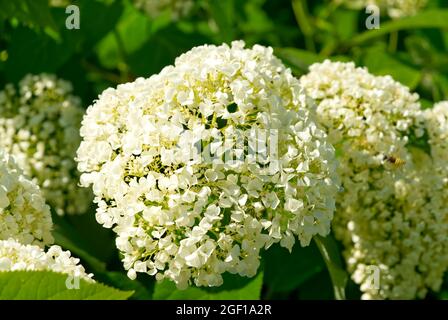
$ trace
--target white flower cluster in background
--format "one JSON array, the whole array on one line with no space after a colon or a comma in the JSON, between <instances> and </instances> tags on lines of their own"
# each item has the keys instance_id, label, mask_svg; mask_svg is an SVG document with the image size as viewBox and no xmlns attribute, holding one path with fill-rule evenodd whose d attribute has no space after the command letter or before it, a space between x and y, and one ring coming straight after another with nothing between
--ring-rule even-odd
<instances>
[{"instance_id":1,"label":"white flower cluster in background","mask_svg":"<svg viewBox=\"0 0 448 320\"><path fill-rule=\"evenodd\" d=\"M81 213L85 212L90 204L91 198L90 193L85 189L78 187L79 177L74 159L75 154L80 142L79 129L83 113L79 99L71 95L72 87L68 82L58 79L52 75L42 74L40 75L28 75L20 81L18 91L9 83L0 94L0 146L13 156L19 165L30 178L39 185L49 205L54 208L59 215Z\"/></svg>"},{"instance_id":2,"label":"white flower cluster in background","mask_svg":"<svg viewBox=\"0 0 448 320\"><path fill-rule=\"evenodd\" d=\"M418 142L426 139L425 134L432 131L425 127L425 115L421 108L416 94L411 94L409 89L388 77L375 77L365 69L355 67L354 63L327 62L311 65L309 73L300 79L300 83L317 103L317 116L321 124L326 128L330 141L334 144L340 165L338 170L344 191L338 195L333 226L337 238L343 242L347 266L355 282L361 285L364 299L409 299L426 296L428 289L438 290L442 282L443 274L447 269L448 245L446 240L448 222L446 177L434 170L433 161L428 150L423 150ZM375 288L370 266L377 266L380 271L379 288ZM431 140L446 144L442 133L434 131ZM446 126L446 117L438 116L439 124L433 126L434 130L444 121Z\"/></svg>"},{"instance_id":3,"label":"white flower cluster in background","mask_svg":"<svg viewBox=\"0 0 448 320\"><path fill-rule=\"evenodd\" d=\"M446 239L448 232L447 185L443 185L441 177L432 173L431 158L422 151L414 150L416 161L416 171L407 171L403 178L395 180L393 185L395 193L386 197L378 196L382 190L373 190L369 192L365 207L357 212L352 212L350 220L345 226L339 218L334 219L341 222L337 227L341 236L344 232L345 238L351 237L347 259L348 268L353 272L352 277L356 283L361 284L361 289L364 293L362 299L407 299L424 298L429 290L438 291L442 283L444 274L448 266L448 247ZM374 287L371 279L373 273L366 270L369 265L379 266L380 270L379 291ZM348 231L342 231L342 227L348 228Z\"/></svg>"},{"instance_id":4,"label":"white flower cluster in background","mask_svg":"<svg viewBox=\"0 0 448 320\"><path fill-rule=\"evenodd\" d=\"M51 234L52 226L52 221L49 207L47 206L39 188L31 181L25 177L21 169L19 169L13 158L0 149L0 240L5 240L10 238L14 238L24 244L29 244L38 245L42 247L53 242L53 238Z\"/></svg>"},{"instance_id":5,"label":"white flower cluster in background","mask_svg":"<svg viewBox=\"0 0 448 320\"><path fill-rule=\"evenodd\" d=\"M333 2L344 5L350 8L358 10L366 8L369 5L376 5L380 10L384 10L392 19L396 19L404 17L411 16L415 15L427 5L428 0L333 0Z\"/></svg>"},{"instance_id":6,"label":"white flower cluster in background","mask_svg":"<svg viewBox=\"0 0 448 320\"><path fill-rule=\"evenodd\" d=\"M435 163L435 165L442 175L446 174L446 183L448 183L448 101L436 103L432 109L425 110L426 121L426 125L429 135L429 142L431 146L432 157Z\"/></svg>"},{"instance_id":7,"label":"white flower cluster in background","mask_svg":"<svg viewBox=\"0 0 448 320\"><path fill-rule=\"evenodd\" d=\"M222 273L229 272L252 277L258 270L261 249L277 242L291 250L297 236L302 246L308 245L313 235L329 234L334 208L334 198L338 188L333 147L327 143L325 133L316 126L307 99L297 81L273 54L272 49L257 45L245 50L243 41L235 41L230 47L225 44L220 46L206 45L194 48L176 59L175 65L164 68L159 74L105 90L94 104L88 108L81 130L82 142L77 152L78 169L82 172L81 181L84 186L92 185L98 206L96 217L98 222L117 233L116 245L123 255L124 266L130 278L135 278L137 272L144 272L162 279L172 279L180 289L194 282L197 286L218 286L222 284ZM267 140L269 146L257 148L259 142L234 138L241 132L249 133L256 129L277 133ZM278 151L256 158L252 150L262 151L277 144ZM208 151L212 158L203 158L201 150ZM225 161L227 155L234 160Z\"/></svg>"},{"instance_id":8,"label":"white flower cluster in background","mask_svg":"<svg viewBox=\"0 0 448 320\"><path fill-rule=\"evenodd\" d=\"M85 280L89 282L95 282L92 278L93 274L87 274L83 266L79 264L79 259L72 257L70 251L63 251L60 247L55 245L50 247L46 252L40 247L33 245L24 245L13 239L7 240L0 240L0 272L23 271L49 271L66 274Z\"/></svg>"},{"instance_id":9,"label":"white flower cluster in background","mask_svg":"<svg viewBox=\"0 0 448 320\"><path fill-rule=\"evenodd\" d=\"M331 143L338 146L341 156L339 160L343 162L340 170L359 171L372 167L392 167L396 160L408 161L410 155L406 147L412 134L417 139L423 137L424 133L423 115L417 94L411 94L408 88L393 80L391 76L377 77L371 74L364 68L356 68L353 63L332 62L327 60L322 63L318 63L310 66L310 72L301 78L300 82L310 96L318 102L316 111L318 120L326 129Z\"/></svg>"},{"instance_id":10,"label":"white flower cluster in background","mask_svg":"<svg viewBox=\"0 0 448 320\"><path fill-rule=\"evenodd\" d=\"M169 9L171 16L172 20L177 20L188 15L192 9L194 5L194 1L190 0L133 0L134 5L138 8L145 12L148 16L152 18L156 18L165 11Z\"/></svg>"}]
</instances>

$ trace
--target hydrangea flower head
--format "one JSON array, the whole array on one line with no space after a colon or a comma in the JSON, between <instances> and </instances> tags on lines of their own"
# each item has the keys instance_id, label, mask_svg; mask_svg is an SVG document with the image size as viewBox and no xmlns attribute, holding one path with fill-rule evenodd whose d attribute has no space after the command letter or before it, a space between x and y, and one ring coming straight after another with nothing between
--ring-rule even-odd
<instances>
[{"instance_id":1,"label":"hydrangea flower head","mask_svg":"<svg viewBox=\"0 0 448 320\"><path fill-rule=\"evenodd\" d=\"M39 247L34 245L24 245L13 239L7 240L0 240L0 272L21 271L51 271L70 275L74 277L78 277L89 282L95 282L92 278L93 274L87 274L83 266L79 264L79 259L72 257L70 251L63 251L60 246L53 245L46 251Z\"/></svg>"},{"instance_id":2,"label":"hydrangea flower head","mask_svg":"<svg viewBox=\"0 0 448 320\"><path fill-rule=\"evenodd\" d=\"M252 277L258 270L261 249L277 242L291 250L297 236L302 246L308 245L313 235L329 233L334 207L334 196L338 189L335 171L334 149L326 140L324 132L317 127L307 106L308 102L297 81L273 54L272 49L257 45L246 50L242 41L230 45L206 45L195 48L177 58L174 65L164 68L159 74L106 90L87 111L81 130L82 141L77 154L78 168L82 173L81 181L85 186L92 184L98 207L96 218L104 227L112 227L117 234L116 245L124 256L123 261L130 277L135 278L137 272L145 272L159 279L170 278L181 288L193 283L199 286L219 286L222 282L222 273L229 272Z\"/></svg>"},{"instance_id":3,"label":"hydrangea flower head","mask_svg":"<svg viewBox=\"0 0 448 320\"><path fill-rule=\"evenodd\" d=\"M333 224L336 237L343 242L347 266L354 281L361 285L364 299L411 299L425 296L429 289L436 290L440 287L444 272L448 266L448 245L446 238L448 228L447 191L446 178L434 168L435 158L431 156L431 151L422 146L429 132L431 144L446 145L447 140L442 141L445 133L436 130L446 127L446 116L440 115L433 117L425 116L418 101L418 96L389 76L379 77L373 75L363 68L356 68L354 63L327 62L311 65L309 73L300 79L300 83L317 103L317 116L335 147L340 165L338 170L342 181L343 192L337 196L335 217ZM378 272L378 283L373 283L373 271ZM429 129L427 118L437 122ZM443 150L439 154L443 159Z\"/></svg>"},{"instance_id":4,"label":"hydrangea flower head","mask_svg":"<svg viewBox=\"0 0 448 320\"><path fill-rule=\"evenodd\" d=\"M49 205L54 208L59 215L82 213L87 210L91 198L89 192L85 189L78 187L79 177L74 159L75 154L80 142L79 129L83 112L78 98L71 95L71 84L52 75L43 74L39 75L27 75L19 82L19 90L9 83L0 94L0 146L15 157L18 164L33 181L40 186Z\"/></svg>"},{"instance_id":5,"label":"hydrangea flower head","mask_svg":"<svg viewBox=\"0 0 448 320\"><path fill-rule=\"evenodd\" d=\"M440 172L446 176L446 181L448 182L448 108L448 101L443 101L434 105L433 108L425 110L426 127L429 135L429 142L431 146L431 154L437 168Z\"/></svg>"},{"instance_id":6,"label":"hydrangea flower head","mask_svg":"<svg viewBox=\"0 0 448 320\"><path fill-rule=\"evenodd\" d=\"M5 240L10 238L14 238L24 244L30 244L44 246L53 242L53 238L51 234L52 226L52 221L49 207L47 206L39 188L34 183L24 176L22 171L15 162L12 156L0 149L0 240Z\"/></svg>"}]
</instances>

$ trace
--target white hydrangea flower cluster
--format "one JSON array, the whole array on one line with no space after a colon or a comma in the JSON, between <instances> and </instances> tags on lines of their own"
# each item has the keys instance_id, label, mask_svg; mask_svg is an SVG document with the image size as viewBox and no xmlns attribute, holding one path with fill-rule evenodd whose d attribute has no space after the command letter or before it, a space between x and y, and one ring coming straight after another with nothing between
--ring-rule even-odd
<instances>
[{"instance_id":1,"label":"white hydrangea flower cluster","mask_svg":"<svg viewBox=\"0 0 448 320\"><path fill-rule=\"evenodd\" d=\"M432 158L424 151L416 147L425 136L424 116L416 94L411 94L408 88L396 82L390 77L375 77L364 68L356 68L353 63L327 62L311 65L310 73L300 78L300 83L317 103L317 117L328 133L330 141L334 143L340 166L338 170L344 191L338 195L333 225L336 237L343 242L347 265L354 281L361 285L364 299L408 299L424 296L429 288L435 290L440 287L443 273L447 268L448 253L446 240L448 216L446 207L447 189L443 184L443 177L433 170ZM372 266L380 269L379 289L372 283L373 272Z\"/></svg>"},{"instance_id":2,"label":"white hydrangea flower cluster","mask_svg":"<svg viewBox=\"0 0 448 320\"><path fill-rule=\"evenodd\" d=\"M434 107L425 111L426 119L426 126L429 136L429 142L431 146L431 153L437 169L441 174L446 176L446 182L448 182L448 111L448 101L443 101L434 105Z\"/></svg>"},{"instance_id":3,"label":"white hydrangea flower cluster","mask_svg":"<svg viewBox=\"0 0 448 320\"><path fill-rule=\"evenodd\" d=\"M172 20L178 20L183 17L187 16L191 11L194 5L194 1L190 0L133 0L134 5L138 8L144 11L149 17L153 18L157 18L160 14L166 10L170 10Z\"/></svg>"},{"instance_id":4,"label":"white hydrangea flower cluster","mask_svg":"<svg viewBox=\"0 0 448 320\"><path fill-rule=\"evenodd\" d=\"M92 278L94 274L87 274L83 266L79 264L79 259L72 257L70 251L63 251L60 247L55 245L50 247L46 252L40 247L33 245L24 245L13 239L7 240L0 240L0 272L21 271L51 271L70 275L91 282L95 282Z\"/></svg>"},{"instance_id":5,"label":"white hydrangea flower cluster","mask_svg":"<svg viewBox=\"0 0 448 320\"><path fill-rule=\"evenodd\" d=\"M243 276L254 276L258 270L260 250L276 242L291 250L297 235L302 246L307 246L314 234L326 236L329 232L334 209L334 196L339 189L333 147L326 142L326 135L316 125L307 104L309 103L298 82L274 55L272 49L257 45L245 50L243 41L234 41L230 47L225 44L220 46L206 45L194 48L176 59L175 65L166 67L157 75L107 89L89 109L82 123L81 134L83 140L78 150L77 159L83 186L92 185L98 206L96 218L104 227L113 228L117 235L116 245L123 255L124 266L130 278L135 278L137 272L145 272L159 279L172 279L180 289L194 282L198 286L220 286L223 272L237 273ZM276 133L276 138L267 138L269 146L278 145L277 151L259 159L251 153L253 140L245 139L241 145L233 138L241 132L252 132L257 129ZM210 152L211 158L202 157L202 150Z\"/></svg>"},{"instance_id":6,"label":"white hydrangea flower cluster","mask_svg":"<svg viewBox=\"0 0 448 320\"><path fill-rule=\"evenodd\" d=\"M428 0L333 0L334 2L345 5L350 8L359 10L365 8L369 5L374 5L383 10L387 11L387 13L392 19L396 19L404 17L411 16L415 15L427 5Z\"/></svg>"},{"instance_id":7,"label":"white hydrangea flower cluster","mask_svg":"<svg viewBox=\"0 0 448 320\"><path fill-rule=\"evenodd\" d=\"M24 176L22 171L17 165L12 157L0 149L0 240L5 240L11 238L17 239L20 243L38 245L42 247L53 242L53 238L51 234L52 226L52 221L49 207L47 206L39 188L34 183Z\"/></svg>"},{"instance_id":8,"label":"white hydrangea flower cluster","mask_svg":"<svg viewBox=\"0 0 448 320\"><path fill-rule=\"evenodd\" d=\"M336 217L340 236L343 232L346 238L351 237L352 246L348 251L347 261L349 269L353 271L352 279L361 285L361 289L364 293L362 299L405 299L424 298L429 290L438 291L442 283L444 273L448 267L448 245L446 239L448 232L447 186L443 184L440 176L434 174L432 170L431 159L427 154L419 150L414 150L416 170L408 170L401 179L396 179L393 184L394 194L384 197L378 196L382 190L370 191L367 196L366 207L358 212L351 212L351 220L345 225ZM374 269L368 270L368 266L378 266L380 271L379 288L375 287L372 281ZM341 231L344 226L350 231Z\"/></svg>"},{"instance_id":9,"label":"white hydrangea flower cluster","mask_svg":"<svg viewBox=\"0 0 448 320\"><path fill-rule=\"evenodd\" d=\"M79 129L83 113L79 99L71 95L71 83L58 79L53 75L42 74L40 75L27 75L20 82L18 91L9 83L0 94L0 147L4 148L9 154L13 155L19 165L30 178L39 185L49 205L54 208L59 215L81 213L85 212L90 204L91 194L85 189L78 187L79 176L74 159L75 154L80 142Z\"/></svg>"},{"instance_id":10,"label":"white hydrangea flower cluster","mask_svg":"<svg viewBox=\"0 0 448 320\"><path fill-rule=\"evenodd\" d=\"M344 157L339 160L343 162L340 170L361 171L366 167L389 167L394 162L392 158L408 161L410 156L406 146L410 139L420 139L424 134L423 115L417 94L411 94L408 88L393 80L390 76L378 77L371 75L366 68L356 68L354 63L331 62L327 60L322 63L311 65L309 73L300 79L300 83L311 97L316 100L318 104L316 112L318 120L326 129L331 143L338 145L339 151Z\"/></svg>"}]
</instances>

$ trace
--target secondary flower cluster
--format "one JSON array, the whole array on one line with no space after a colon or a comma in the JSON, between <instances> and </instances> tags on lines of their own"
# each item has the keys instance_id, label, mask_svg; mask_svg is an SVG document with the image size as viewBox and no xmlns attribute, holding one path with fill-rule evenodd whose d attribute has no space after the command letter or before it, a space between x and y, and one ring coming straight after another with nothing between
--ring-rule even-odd
<instances>
[{"instance_id":1,"label":"secondary flower cluster","mask_svg":"<svg viewBox=\"0 0 448 320\"><path fill-rule=\"evenodd\" d=\"M242 41L220 46L206 45L194 48L176 59L175 64L148 79L142 79L105 90L93 105L89 107L82 123L81 134L83 140L77 152L78 169L82 172L81 181L84 186L92 185L98 206L96 217L98 222L117 233L116 245L124 256L123 261L130 278L135 278L137 272L145 272L159 279L169 278L182 289L192 282L199 286L219 286L222 282L222 273L227 271L245 276L255 276L259 265L259 250L276 242L291 250L297 235L302 246L307 246L314 234L328 235L333 214L335 194L338 190L333 147L327 143L325 133L315 125L307 100L297 81L272 53L272 49L257 45L246 50ZM266 148L256 141L234 138L240 130L250 132L255 129L276 134L269 135ZM199 155L201 149L212 155L208 160ZM277 145L276 151L268 154L260 152ZM253 150L262 154L255 158Z\"/></svg>"},{"instance_id":2,"label":"secondary flower cluster","mask_svg":"<svg viewBox=\"0 0 448 320\"><path fill-rule=\"evenodd\" d=\"M53 238L51 234L52 225L52 221L49 207L47 206L39 188L34 183L24 176L22 171L18 167L13 158L0 149L0 240L5 240L10 238L14 238L24 244L31 244L38 245L42 247L53 242Z\"/></svg>"},{"instance_id":3,"label":"secondary flower cluster","mask_svg":"<svg viewBox=\"0 0 448 320\"><path fill-rule=\"evenodd\" d=\"M355 282L361 285L364 299L388 298L393 299L408 299L425 296L428 288L436 290L441 286L443 272L447 269L448 245L446 241L448 212L446 208L447 190L446 176L434 169L433 162L437 164L436 158L446 159L446 110L443 116L439 109L427 115L422 111L416 94L411 94L408 88L396 82L390 77L377 77L351 63L327 62L312 65L309 73L300 79L301 84L318 104L316 112L320 123L326 128L330 141L334 143L340 166L338 170L344 191L337 196L336 213L333 225L336 237L342 241L345 247L346 262ZM372 266L377 267L380 275L379 283L373 283L374 276ZM439 152L432 159L429 153L437 144ZM424 146L429 131L431 146ZM442 166L443 160L438 162Z\"/></svg>"},{"instance_id":4,"label":"secondary flower cluster","mask_svg":"<svg viewBox=\"0 0 448 320\"><path fill-rule=\"evenodd\" d=\"M53 225L49 206L45 204L45 201L38 186L33 182L24 176L23 172L15 162L14 157L7 154L4 150L0 149L0 271L35 270L46 270L64 273L80 277L90 281L92 276L85 274L84 268L78 264L79 259L71 258L69 251L63 252L59 246L51 246L46 253L43 248L54 242L51 232Z\"/></svg>"},{"instance_id":5,"label":"secondary flower cluster","mask_svg":"<svg viewBox=\"0 0 448 320\"><path fill-rule=\"evenodd\" d=\"M436 170L440 171L440 174L446 176L445 182L448 183L448 112L448 101L438 102L432 109L425 110L426 127L429 135L429 142L431 146L431 152L433 160L435 164Z\"/></svg>"},{"instance_id":6,"label":"secondary flower cluster","mask_svg":"<svg viewBox=\"0 0 448 320\"><path fill-rule=\"evenodd\" d=\"M416 14L427 5L428 0L332 0L335 2L344 4L348 7L355 9L361 9L365 8L369 5L375 5L381 9L379 10L386 10L388 15L392 18L395 19L403 17L412 16Z\"/></svg>"},{"instance_id":7,"label":"secondary flower cluster","mask_svg":"<svg viewBox=\"0 0 448 320\"><path fill-rule=\"evenodd\" d=\"M71 95L71 86L68 82L58 79L51 75L43 74L39 75L28 75L20 81L18 91L9 83L0 94L0 146L13 156L19 165L29 177L40 186L48 203L54 208L59 215L81 213L87 209L91 198L87 190L78 187L79 174L76 169L74 157L80 141L79 129L83 111L80 107L79 99Z\"/></svg>"},{"instance_id":8,"label":"secondary flower cluster","mask_svg":"<svg viewBox=\"0 0 448 320\"><path fill-rule=\"evenodd\" d=\"M84 267L79 264L79 259L72 257L70 251L63 251L60 247L55 245L50 247L46 252L40 247L33 245L24 245L15 240L9 239L11 240L0 240L0 272L17 271L51 271L66 274L83 279L89 282L95 282L92 278L93 274L86 274Z\"/></svg>"}]
</instances>

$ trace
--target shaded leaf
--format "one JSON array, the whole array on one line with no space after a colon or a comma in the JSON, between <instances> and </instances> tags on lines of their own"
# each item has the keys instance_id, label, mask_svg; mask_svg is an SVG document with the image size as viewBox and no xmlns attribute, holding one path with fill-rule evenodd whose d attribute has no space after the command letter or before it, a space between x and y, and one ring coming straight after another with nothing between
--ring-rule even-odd
<instances>
[{"instance_id":1,"label":"shaded leaf","mask_svg":"<svg viewBox=\"0 0 448 320\"><path fill-rule=\"evenodd\" d=\"M122 5L120 1L115 1L107 3L89 0L81 0L79 3L80 12L82 12L82 19L81 25L83 36L85 36L84 43L85 47L90 49L90 47L94 45L113 29L117 23L122 13L123 9Z\"/></svg>"},{"instance_id":2,"label":"shaded leaf","mask_svg":"<svg viewBox=\"0 0 448 320\"><path fill-rule=\"evenodd\" d=\"M190 287L185 290L178 290L173 282L166 280L156 283L154 292L153 299L158 300L174 300L178 299L195 300L256 300L260 298L263 277L263 273L260 272L257 276L246 282L244 286L231 289L229 288L236 283L232 284L231 282L237 282L239 278L243 284L244 282L244 278L237 276L231 276L224 279L224 286L230 289L223 288L207 289L195 287Z\"/></svg>"},{"instance_id":3,"label":"shaded leaf","mask_svg":"<svg viewBox=\"0 0 448 320\"><path fill-rule=\"evenodd\" d=\"M9 79L16 82L28 73L35 73L48 72L53 73L68 60L75 50L77 45L78 39L65 42L60 42L55 40L45 33L39 33L31 29L24 27L17 27L11 34L11 44L8 49L9 58L5 63L5 72Z\"/></svg>"},{"instance_id":4,"label":"shaded leaf","mask_svg":"<svg viewBox=\"0 0 448 320\"><path fill-rule=\"evenodd\" d=\"M22 23L29 26L44 28L46 27L50 28L54 31L58 30L57 26L51 14L50 9L47 0L22 0L18 1L4 0L0 0L0 20L6 20L14 18L18 20Z\"/></svg>"},{"instance_id":5,"label":"shaded leaf","mask_svg":"<svg viewBox=\"0 0 448 320\"><path fill-rule=\"evenodd\" d=\"M389 54L385 52L383 48L379 47L375 47L370 49L366 50L363 60L363 64L369 68L369 72L379 76L386 75L390 75L397 81L407 86L412 90L417 87L421 79L422 75L420 71L406 64Z\"/></svg>"},{"instance_id":6,"label":"shaded leaf","mask_svg":"<svg viewBox=\"0 0 448 320\"><path fill-rule=\"evenodd\" d=\"M288 67L290 67L295 74L300 75L308 72L308 68L311 64L322 61L326 58L313 53L304 50L293 48L275 48L275 55L281 59Z\"/></svg>"},{"instance_id":7,"label":"shaded leaf","mask_svg":"<svg viewBox=\"0 0 448 320\"><path fill-rule=\"evenodd\" d=\"M130 291L134 292L130 299L141 300L150 300L151 296L150 292L138 281L129 279L126 275L120 272L104 272L102 273L95 273L95 279L104 283L112 286L121 290Z\"/></svg>"},{"instance_id":8,"label":"shaded leaf","mask_svg":"<svg viewBox=\"0 0 448 320\"><path fill-rule=\"evenodd\" d=\"M115 68L119 64L127 63L126 59L129 54L137 50L148 40L152 33L152 26L151 22L146 15L141 12L132 5L127 3L116 27L114 28L100 41L96 47L96 51L100 63L107 68Z\"/></svg>"},{"instance_id":9,"label":"shaded leaf","mask_svg":"<svg viewBox=\"0 0 448 320\"><path fill-rule=\"evenodd\" d=\"M295 245L291 253L288 250L277 245L272 246L269 250L265 252L265 256L264 283L268 286L270 291L290 291L301 285L306 281L320 272L325 269L325 264L321 257L318 249L314 243L312 243L307 247L302 247L298 244Z\"/></svg>"},{"instance_id":10,"label":"shaded leaf","mask_svg":"<svg viewBox=\"0 0 448 320\"><path fill-rule=\"evenodd\" d=\"M229 42L234 39L234 33L235 35L234 26L235 17L234 6L234 0L210 0L209 3L211 14L218 27L219 31L219 37L221 42Z\"/></svg>"},{"instance_id":11,"label":"shaded leaf","mask_svg":"<svg viewBox=\"0 0 448 320\"><path fill-rule=\"evenodd\" d=\"M53 235L55 239L55 244L59 245L65 249L70 250L73 254L81 259L95 272L100 271L106 271L106 264L95 257L88 252L86 248L90 247L87 241L86 242L84 237L63 218L53 215L54 227L53 231Z\"/></svg>"},{"instance_id":12,"label":"shaded leaf","mask_svg":"<svg viewBox=\"0 0 448 320\"><path fill-rule=\"evenodd\" d=\"M301 300L334 300L334 294L331 279L327 271L325 270L312 276L311 278L307 279L299 289L297 293L297 298Z\"/></svg>"},{"instance_id":13,"label":"shaded leaf","mask_svg":"<svg viewBox=\"0 0 448 320\"><path fill-rule=\"evenodd\" d=\"M152 74L160 72L165 66L173 64L176 57L194 47L208 42L208 39L197 34L190 34L182 32L174 26L170 26L157 32L137 51L129 55L129 65L133 74L136 76L143 76L147 77Z\"/></svg>"},{"instance_id":14,"label":"shaded leaf","mask_svg":"<svg viewBox=\"0 0 448 320\"><path fill-rule=\"evenodd\" d=\"M326 237L322 237L318 235L314 236L314 240L321 253L324 260L327 266L333 285L335 299L340 300L345 300L345 288L347 284L348 279L348 275L343 266L342 262L337 245L334 239L331 234Z\"/></svg>"}]
</instances>

